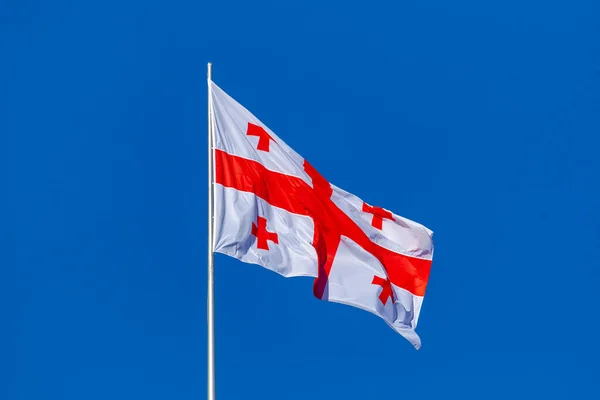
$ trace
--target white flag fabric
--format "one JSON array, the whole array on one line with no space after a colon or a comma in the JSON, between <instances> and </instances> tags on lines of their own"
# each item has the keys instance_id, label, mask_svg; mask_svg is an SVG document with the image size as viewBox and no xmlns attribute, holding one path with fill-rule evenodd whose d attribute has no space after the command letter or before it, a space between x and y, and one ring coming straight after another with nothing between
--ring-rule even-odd
<instances>
[{"instance_id":1,"label":"white flag fabric","mask_svg":"<svg viewBox=\"0 0 600 400\"><path fill-rule=\"evenodd\" d=\"M433 254L432 230L380 207L374 206L331 184L262 122L209 80L211 109L213 117L213 137L215 226L214 251L234 257L242 261L260 265L286 277L305 276L316 277L312 292L320 299L351 305L375 313L417 348L422 344L415 331L429 275Z\"/></svg>"}]
</instances>

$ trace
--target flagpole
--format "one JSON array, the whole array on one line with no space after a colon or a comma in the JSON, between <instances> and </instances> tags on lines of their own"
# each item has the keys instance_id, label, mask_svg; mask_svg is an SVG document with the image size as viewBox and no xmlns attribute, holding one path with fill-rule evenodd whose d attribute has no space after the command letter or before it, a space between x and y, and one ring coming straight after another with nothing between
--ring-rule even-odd
<instances>
[{"instance_id":1,"label":"flagpole","mask_svg":"<svg viewBox=\"0 0 600 400\"><path fill-rule=\"evenodd\" d=\"M207 63L208 93L208 276L207 299L207 325L208 329L207 376L208 380L207 385L207 396L208 400L215 400L215 356L214 333L214 267L213 244L213 153L212 132L213 128L212 119L211 94L210 81L212 81L212 63Z\"/></svg>"}]
</instances>

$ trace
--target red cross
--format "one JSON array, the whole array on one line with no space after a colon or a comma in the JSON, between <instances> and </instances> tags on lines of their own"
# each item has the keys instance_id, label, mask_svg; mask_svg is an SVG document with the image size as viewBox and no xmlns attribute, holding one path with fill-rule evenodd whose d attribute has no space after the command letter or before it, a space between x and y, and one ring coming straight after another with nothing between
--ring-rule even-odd
<instances>
[{"instance_id":1,"label":"red cross","mask_svg":"<svg viewBox=\"0 0 600 400\"><path fill-rule=\"evenodd\" d=\"M368 205L367 203L363 202L362 211L373 214L372 222L372 226L379 230L382 230L383 219L389 219L395 221L391 212L379 207L373 206Z\"/></svg>"},{"instance_id":2,"label":"red cross","mask_svg":"<svg viewBox=\"0 0 600 400\"><path fill-rule=\"evenodd\" d=\"M278 245L278 235L272 232L268 232L266 227L267 221L265 218L258 216L258 227L253 221L251 234L257 237L257 248L267 250L269 250L268 243L269 240Z\"/></svg>"},{"instance_id":3,"label":"red cross","mask_svg":"<svg viewBox=\"0 0 600 400\"><path fill-rule=\"evenodd\" d=\"M382 290L379 296L380 301L385 305L387 302L388 298L391 298L393 303L395 301L393 292L390 281L377 276L374 276L372 284L381 286Z\"/></svg>"},{"instance_id":4,"label":"red cross","mask_svg":"<svg viewBox=\"0 0 600 400\"><path fill-rule=\"evenodd\" d=\"M331 200L332 189L328 181L317 172L308 162L304 161L304 169L311 178L313 187L300 178L269 170L256 161L228 154L219 149L215 150L216 183L245 192L253 193L272 206L284 209L292 213L311 217L314 222L314 232L313 245L317 253L319 272L313 288L316 297L321 299L325 292L328 277L342 236L349 238L369 253L376 257L384 268L389 282L419 296L424 295L432 261L399 254L387 249L372 241L362 229Z\"/></svg>"},{"instance_id":5,"label":"red cross","mask_svg":"<svg viewBox=\"0 0 600 400\"><path fill-rule=\"evenodd\" d=\"M257 125L251 124L253 123L248 123L248 126L246 135L251 136L257 136L259 139L257 149L262 151L269 152L270 148L270 140L275 141L265 129Z\"/></svg>"}]
</instances>

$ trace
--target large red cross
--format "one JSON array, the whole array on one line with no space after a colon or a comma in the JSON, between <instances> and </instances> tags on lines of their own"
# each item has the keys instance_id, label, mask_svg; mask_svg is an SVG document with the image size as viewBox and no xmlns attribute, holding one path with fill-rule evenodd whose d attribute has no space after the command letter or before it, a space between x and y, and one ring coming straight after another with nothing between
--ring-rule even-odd
<instances>
[{"instance_id":1,"label":"large red cross","mask_svg":"<svg viewBox=\"0 0 600 400\"><path fill-rule=\"evenodd\" d=\"M324 295L329 274L342 236L347 237L378 259L385 269L387 278L374 277L373 283L382 287L380 299L384 305L389 297L394 298L390 283L403 288L416 295L423 297L430 271L431 261L407 256L389 250L372 241L358 225L331 200L332 188L328 181L322 176L305 160L303 169L312 178L312 187L300 178L268 170L259 162L228 154L218 148L215 152L215 183L241 191L255 194L272 206L284 209L289 212L310 217L314 222L314 236L312 244L316 250L319 269L313 288L315 296L321 299Z\"/></svg>"}]
</instances>

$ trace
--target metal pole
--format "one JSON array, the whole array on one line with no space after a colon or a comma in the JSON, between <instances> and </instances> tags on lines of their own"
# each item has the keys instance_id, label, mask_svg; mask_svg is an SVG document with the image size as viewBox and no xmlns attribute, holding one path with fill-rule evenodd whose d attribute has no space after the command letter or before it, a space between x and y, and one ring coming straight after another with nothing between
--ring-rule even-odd
<instances>
[{"instance_id":1,"label":"metal pole","mask_svg":"<svg viewBox=\"0 0 600 400\"><path fill-rule=\"evenodd\" d=\"M214 268L213 245L213 148L212 138L213 134L211 89L210 84L212 81L212 63L207 63L208 93L208 275L207 304L208 350L207 355L208 361L207 365L208 381L207 386L208 393L207 400L215 400L215 355L214 332Z\"/></svg>"}]
</instances>

